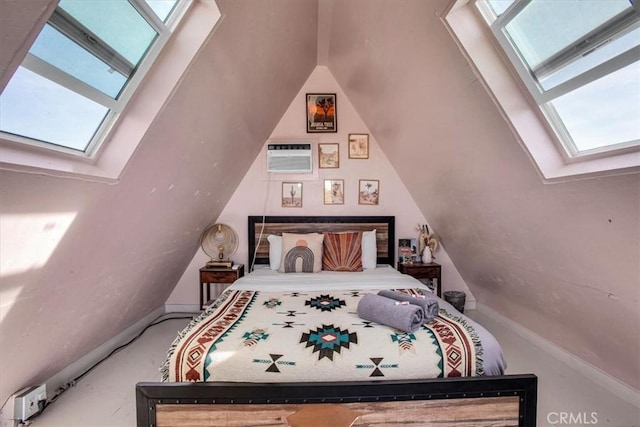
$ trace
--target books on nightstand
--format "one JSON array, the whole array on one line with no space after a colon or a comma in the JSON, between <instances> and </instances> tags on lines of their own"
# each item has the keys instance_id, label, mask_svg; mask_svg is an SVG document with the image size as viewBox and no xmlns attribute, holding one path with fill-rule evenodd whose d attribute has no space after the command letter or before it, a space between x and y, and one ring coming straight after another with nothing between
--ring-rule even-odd
<instances>
[{"instance_id":1,"label":"books on nightstand","mask_svg":"<svg viewBox=\"0 0 640 427\"><path fill-rule=\"evenodd\" d=\"M233 261L229 260L223 260L213 261L213 260L206 263L206 267L209 268L232 268L233 264Z\"/></svg>"}]
</instances>

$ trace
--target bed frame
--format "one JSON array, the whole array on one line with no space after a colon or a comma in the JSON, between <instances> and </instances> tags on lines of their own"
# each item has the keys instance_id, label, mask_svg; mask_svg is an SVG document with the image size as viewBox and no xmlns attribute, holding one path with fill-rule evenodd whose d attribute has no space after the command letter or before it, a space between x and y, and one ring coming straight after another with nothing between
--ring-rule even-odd
<instances>
[{"instance_id":1,"label":"bed frame","mask_svg":"<svg viewBox=\"0 0 640 427\"><path fill-rule=\"evenodd\" d=\"M373 381L330 383L183 383L140 382L136 386L137 426L169 426L329 426L333 427L365 425L369 426L410 424L424 426L536 426L537 390L537 377L531 374L400 381ZM268 235L288 232L376 230L378 253L378 263L394 265L395 231L395 218L391 216L357 216L337 217L249 216L249 271L254 264L268 264Z\"/></svg>"}]
</instances>

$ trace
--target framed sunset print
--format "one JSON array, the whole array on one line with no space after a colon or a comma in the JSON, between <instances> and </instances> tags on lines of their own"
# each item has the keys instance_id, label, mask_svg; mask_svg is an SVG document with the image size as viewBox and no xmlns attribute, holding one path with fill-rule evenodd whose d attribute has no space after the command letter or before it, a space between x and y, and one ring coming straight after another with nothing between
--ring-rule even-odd
<instances>
[{"instance_id":1,"label":"framed sunset print","mask_svg":"<svg viewBox=\"0 0 640 427\"><path fill-rule=\"evenodd\" d=\"M337 132L337 115L336 94L330 94L308 93L306 97L307 133L333 133Z\"/></svg>"}]
</instances>

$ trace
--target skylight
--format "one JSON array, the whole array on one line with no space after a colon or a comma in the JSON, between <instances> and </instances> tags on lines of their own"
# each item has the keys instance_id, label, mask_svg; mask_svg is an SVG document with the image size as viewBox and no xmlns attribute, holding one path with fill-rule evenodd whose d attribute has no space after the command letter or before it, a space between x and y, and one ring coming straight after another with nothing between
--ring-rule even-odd
<instances>
[{"instance_id":1,"label":"skylight","mask_svg":"<svg viewBox=\"0 0 640 427\"><path fill-rule=\"evenodd\" d=\"M640 22L639 7L628 0L585 1L575 0L550 1L546 0L477 0L475 4L490 27L493 34L561 143L569 159L574 159L637 147L640 143Z\"/></svg>"},{"instance_id":2,"label":"skylight","mask_svg":"<svg viewBox=\"0 0 640 427\"><path fill-rule=\"evenodd\" d=\"M0 130L5 138L20 142L90 157L95 153L147 69L170 34L169 22L183 0L62 0L34 42L24 60L0 96Z\"/></svg>"}]
</instances>

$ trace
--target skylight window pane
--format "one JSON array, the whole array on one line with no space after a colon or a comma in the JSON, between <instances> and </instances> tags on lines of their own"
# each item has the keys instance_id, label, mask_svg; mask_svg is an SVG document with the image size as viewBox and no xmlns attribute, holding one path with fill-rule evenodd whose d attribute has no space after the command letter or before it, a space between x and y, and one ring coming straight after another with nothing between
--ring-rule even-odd
<instances>
[{"instance_id":1,"label":"skylight window pane","mask_svg":"<svg viewBox=\"0 0 640 427\"><path fill-rule=\"evenodd\" d=\"M623 11L632 7L628 0L587 1L575 0L550 1L539 0L533 0L511 21L505 26L505 30L526 63L530 69L534 69L551 56L577 41L588 33Z\"/></svg>"},{"instance_id":2,"label":"skylight window pane","mask_svg":"<svg viewBox=\"0 0 640 427\"><path fill-rule=\"evenodd\" d=\"M0 97L0 127L1 131L34 139L81 151L85 151L94 134L108 112L107 108L98 104L48 80L30 71L20 66Z\"/></svg>"},{"instance_id":3,"label":"skylight window pane","mask_svg":"<svg viewBox=\"0 0 640 427\"><path fill-rule=\"evenodd\" d=\"M30 53L82 81L92 86L115 99L124 86L127 80L124 76L117 72L83 48L47 24L42 31L30 49Z\"/></svg>"},{"instance_id":4,"label":"skylight window pane","mask_svg":"<svg viewBox=\"0 0 640 427\"><path fill-rule=\"evenodd\" d=\"M600 64L618 55L627 51L636 46L640 45L640 28L639 28L609 43L587 55L581 57L577 60L569 64L564 68L540 81L543 89L548 90L582 73L587 71Z\"/></svg>"},{"instance_id":5,"label":"skylight window pane","mask_svg":"<svg viewBox=\"0 0 640 427\"><path fill-rule=\"evenodd\" d=\"M501 15L513 4L515 0L489 0L488 2L497 17Z\"/></svg>"},{"instance_id":6,"label":"skylight window pane","mask_svg":"<svg viewBox=\"0 0 640 427\"><path fill-rule=\"evenodd\" d=\"M92 156L108 134L108 129L120 112L126 107L126 103L147 70L159 51L152 48L156 42L160 49L171 35L171 30L161 22L170 18L182 0L61 0L31 47L21 67L16 71L0 96L0 135L21 142L30 139L42 148L54 145L77 151L77 155ZM21 137L16 139L9 135Z\"/></svg>"},{"instance_id":7,"label":"skylight window pane","mask_svg":"<svg viewBox=\"0 0 640 427\"><path fill-rule=\"evenodd\" d=\"M167 19L177 2L177 0L146 0L146 2L156 14L164 23Z\"/></svg>"},{"instance_id":8,"label":"skylight window pane","mask_svg":"<svg viewBox=\"0 0 640 427\"><path fill-rule=\"evenodd\" d=\"M58 6L70 14L83 25L89 29L133 64L137 65L142 58L157 35L155 31L127 0L62 0Z\"/></svg>"},{"instance_id":9,"label":"skylight window pane","mask_svg":"<svg viewBox=\"0 0 640 427\"><path fill-rule=\"evenodd\" d=\"M579 151L609 146L621 143L640 140L640 79L640 62L636 62L628 66L565 95L551 102Z\"/></svg>"}]
</instances>

